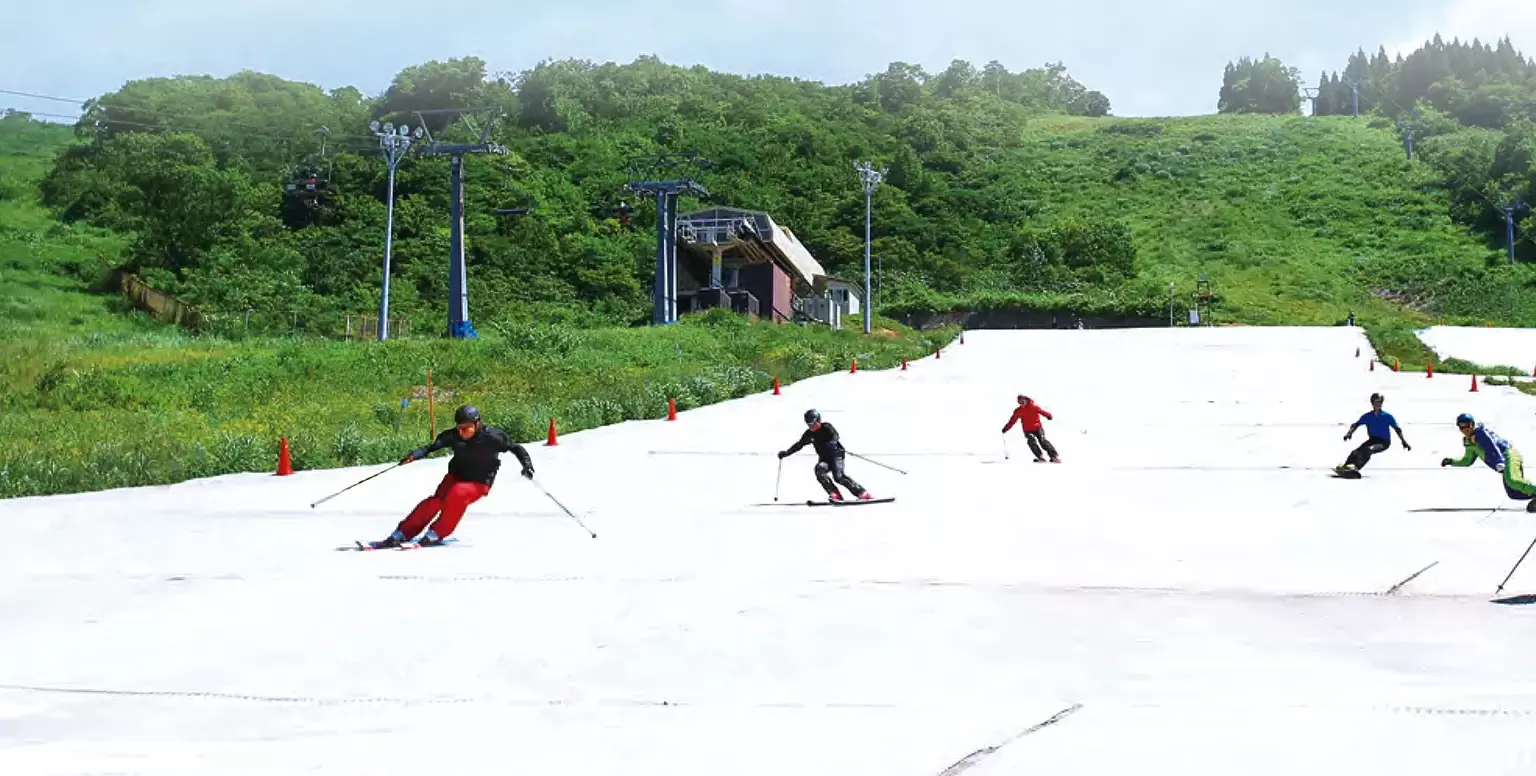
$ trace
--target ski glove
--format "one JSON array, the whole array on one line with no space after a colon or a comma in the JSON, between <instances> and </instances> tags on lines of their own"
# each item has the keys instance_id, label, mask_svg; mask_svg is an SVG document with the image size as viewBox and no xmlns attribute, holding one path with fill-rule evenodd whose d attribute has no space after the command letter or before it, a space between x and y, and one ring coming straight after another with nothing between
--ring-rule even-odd
<instances>
[{"instance_id":1,"label":"ski glove","mask_svg":"<svg viewBox=\"0 0 1536 776\"><path fill-rule=\"evenodd\" d=\"M532 466L527 466L522 469L521 474L523 477L532 480L534 475L534 470Z\"/></svg>"},{"instance_id":2,"label":"ski glove","mask_svg":"<svg viewBox=\"0 0 1536 776\"><path fill-rule=\"evenodd\" d=\"M1443 458L1440 463L1442 467L1450 465L1454 460L1450 458Z\"/></svg>"},{"instance_id":3,"label":"ski glove","mask_svg":"<svg viewBox=\"0 0 1536 776\"><path fill-rule=\"evenodd\" d=\"M786 451L779 451L777 454L778 458L781 459L785 458L790 454Z\"/></svg>"}]
</instances>

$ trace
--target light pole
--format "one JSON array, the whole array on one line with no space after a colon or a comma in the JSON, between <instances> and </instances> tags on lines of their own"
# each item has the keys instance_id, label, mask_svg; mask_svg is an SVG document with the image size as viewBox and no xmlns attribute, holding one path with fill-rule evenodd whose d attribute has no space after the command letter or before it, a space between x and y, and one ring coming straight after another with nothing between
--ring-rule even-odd
<instances>
[{"instance_id":1,"label":"light pole","mask_svg":"<svg viewBox=\"0 0 1536 776\"><path fill-rule=\"evenodd\" d=\"M381 341L388 339L388 321L390 266L392 247L392 227L395 173L400 160L408 150L413 140L422 137L424 130L418 126L413 133L405 124L397 128L391 123L381 124L374 120L369 126L373 133L377 136L388 167L387 209L385 250L382 269L382 289L377 338Z\"/></svg>"},{"instance_id":2,"label":"light pole","mask_svg":"<svg viewBox=\"0 0 1536 776\"><path fill-rule=\"evenodd\" d=\"M863 182L866 201L866 228L864 258L864 294L863 329L865 334L870 334L872 317L874 312L871 290L871 211L872 193L882 180L889 168L882 168L876 171L870 162L855 162L854 167L859 173Z\"/></svg>"}]
</instances>

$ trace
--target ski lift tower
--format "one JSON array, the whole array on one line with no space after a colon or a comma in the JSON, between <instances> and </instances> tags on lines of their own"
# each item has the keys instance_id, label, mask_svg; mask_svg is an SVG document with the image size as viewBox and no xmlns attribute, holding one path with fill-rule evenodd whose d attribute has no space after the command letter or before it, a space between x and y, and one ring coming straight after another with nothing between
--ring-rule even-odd
<instances>
[{"instance_id":1,"label":"ski lift tower","mask_svg":"<svg viewBox=\"0 0 1536 776\"><path fill-rule=\"evenodd\" d=\"M627 192L654 196L657 204L657 263L653 297L653 325L664 325L677 322L676 203L679 196L688 195L704 198L710 197L708 190L693 177L709 165L709 161L691 153L631 157L629 169L630 182L624 186Z\"/></svg>"},{"instance_id":2,"label":"ski lift tower","mask_svg":"<svg viewBox=\"0 0 1536 776\"><path fill-rule=\"evenodd\" d=\"M425 116L450 114L454 116L487 112L485 127L479 131L478 141L473 143L445 143L435 138L429 127L425 132L426 145L419 151L424 156L449 155L451 166L451 192L450 197L451 219L450 273L448 331L450 338L478 338L469 318L464 226L464 183L463 172L465 155L490 153L505 154L507 149L488 139L496 116L494 109L443 109L414 111L421 126L430 127Z\"/></svg>"},{"instance_id":3,"label":"ski lift tower","mask_svg":"<svg viewBox=\"0 0 1536 776\"><path fill-rule=\"evenodd\" d=\"M1210 283L1206 274L1202 272L1198 277L1195 294L1198 313L1202 322L1208 326L1213 325L1210 318L1213 299Z\"/></svg>"}]
</instances>

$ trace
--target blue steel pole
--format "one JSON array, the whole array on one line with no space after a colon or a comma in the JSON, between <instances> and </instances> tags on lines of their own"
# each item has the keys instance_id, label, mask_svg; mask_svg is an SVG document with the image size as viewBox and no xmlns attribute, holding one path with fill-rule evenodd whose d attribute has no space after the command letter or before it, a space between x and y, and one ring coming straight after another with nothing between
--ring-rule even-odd
<instances>
[{"instance_id":1,"label":"blue steel pole","mask_svg":"<svg viewBox=\"0 0 1536 776\"><path fill-rule=\"evenodd\" d=\"M1513 207L1505 208L1506 222L1506 236L1509 260L1512 264L1515 263L1514 244Z\"/></svg>"},{"instance_id":2,"label":"blue steel pole","mask_svg":"<svg viewBox=\"0 0 1536 776\"><path fill-rule=\"evenodd\" d=\"M669 193L666 198L667 205L666 260L668 275L668 292L667 296L668 314L668 323L676 323L678 319L678 270L676 258L676 210L677 194Z\"/></svg>"},{"instance_id":3,"label":"blue steel pole","mask_svg":"<svg viewBox=\"0 0 1536 776\"><path fill-rule=\"evenodd\" d=\"M866 228L864 258L864 293L863 332L867 334L871 333L871 320L873 316L873 310L871 289L871 210L872 186L866 181Z\"/></svg>"},{"instance_id":4,"label":"blue steel pole","mask_svg":"<svg viewBox=\"0 0 1536 776\"><path fill-rule=\"evenodd\" d=\"M657 218L656 274L653 290L654 295L653 306L653 325L662 325L667 323L667 303L668 279L665 260L666 254L666 197L664 193L656 192Z\"/></svg>"},{"instance_id":5,"label":"blue steel pole","mask_svg":"<svg viewBox=\"0 0 1536 776\"><path fill-rule=\"evenodd\" d=\"M388 167L386 234L386 240L382 271L382 291L378 327L378 341L385 341L388 337L388 319L390 272L392 244L392 227L396 162L397 158L391 149L386 149L389 155L387 159Z\"/></svg>"},{"instance_id":6,"label":"blue steel pole","mask_svg":"<svg viewBox=\"0 0 1536 776\"><path fill-rule=\"evenodd\" d=\"M449 320L449 337L467 337L465 324L468 320L466 271L464 249L464 201L463 172L464 156L454 153L450 158L451 168L451 195L450 200L451 236Z\"/></svg>"}]
</instances>

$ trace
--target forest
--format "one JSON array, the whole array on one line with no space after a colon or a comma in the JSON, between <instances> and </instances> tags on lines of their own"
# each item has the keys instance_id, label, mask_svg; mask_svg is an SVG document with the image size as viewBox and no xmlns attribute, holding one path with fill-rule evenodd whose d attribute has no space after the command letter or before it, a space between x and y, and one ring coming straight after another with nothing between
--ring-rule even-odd
<instances>
[{"instance_id":1,"label":"forest","mask_svg":"<svg viewBox=\"0 0 1536 776\"><path fill-rule=\"evenodd\" d=\"M1021 72L957 61L938 74L900 61L856 84L837 86L767 76L747 77L669 65L647 56L625 65L550 60L522 73L487 73L485 61L469 57L405 68L384 93L370 97L351 87L324 89L258 73L139 80L89 102L75 128L80 140L61 154L40 185L41 200L62 218L132 236L120 266L224 323L335 332L343 316L377 310L387 173L370 121L425 127L437 140L468 141L485 127L503 152L468 157L466 219L472 318L492 325L520 319L621 326L647 321L654 264L654 204L624 194L634 158L657 154L699 154L711 202L683 201L683 210L715 204L767 211L796 234L833 274L861 274L863 194L850 163L868 158L889 171L875 194L872 223L881 308L894 314L996 306L1155 315L1167 307L1165 273L1148 272L1150 264L1202 264L1225 259L1198 245L1170 258L1133 214L1097 207L1084 194L1137 195L1130 177L1155 169L1186 197L1243 155L1308 150L1301 125L1260 149L1242 148L1243 124L1179 133L1177 122L1111 119L1109 99L1072 78L1060 62ZM1322 76L1315 100L1319 117L1353 112L1349 82L1358 85L1361 111L1383 135L1407 135L1397 118L1416 116L1415 151L1447 198L1447 215L1496 244L1505 234L1501 206L1530 191L1534 68L1510 43L1444 42L1437 37L1406 57L1352 55L1342 72ZM448 247L448 160L407 153L396 180L391 310L429 333L443 328ZM1268 54L1227 66L1218 112L1299 117L1301 79ZM1065 156L1088 143L1101 178L1065 186L1039 155ZM1377 284L1427 283L1416 268L1383 267Z\"/></svg>"}]
</instances>

